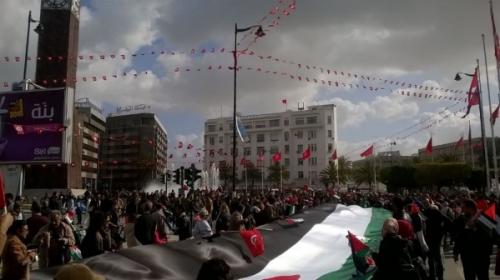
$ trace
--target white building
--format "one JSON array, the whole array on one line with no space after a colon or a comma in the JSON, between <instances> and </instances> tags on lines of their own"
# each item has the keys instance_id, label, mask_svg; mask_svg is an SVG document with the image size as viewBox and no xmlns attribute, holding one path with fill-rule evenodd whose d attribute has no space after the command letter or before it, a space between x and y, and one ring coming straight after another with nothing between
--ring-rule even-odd
<instances>
[{"instance_id":1,"label":"white building","mask_svg":"<svg viewBox=\"0 0 500 280\"><path fill-rule=\"evenodd\" d=\"M248 133L249 141L243 144L238 136L237 141L237 177L242 179L244 170L239 164L243 156L257 166L262 167L257 157L264 150L264 174L266 179L268 174L268 168L272 163L272 156L279 150L282 156L281 162L289 172L289 179L283 183L290 186L301 186L310 182L312 186L320 186L319 173L328 166L331 156L337 145L337 127L336 106L332 104L311 106L305 110L291 111L240 117ZM224 118L210 119L206 121L204 138L205 148L204 167L207 171L213 162L219 165L224 161L232 166L232 138L233 118ZM311 157L305 162L301 161L302 154L309 146L311 150Z\"/></svg>"}]
</instances>

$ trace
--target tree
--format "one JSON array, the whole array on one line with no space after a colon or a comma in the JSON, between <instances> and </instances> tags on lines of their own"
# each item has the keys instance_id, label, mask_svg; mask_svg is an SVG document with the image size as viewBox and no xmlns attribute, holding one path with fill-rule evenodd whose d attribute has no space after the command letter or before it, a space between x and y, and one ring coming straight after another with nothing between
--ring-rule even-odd
<instances>
[{"instance_id":1,"label":"tree","mask_svg":"<svg viewBox=\"0 0 500 280\"><path fill-rule=\"evenodd\" d=\"M338 158L338 170L339 180L338 180L340 184L346 184L350 179L352 174L352 170L349 165L349 163L345 157L343 156L342 156Z\"/></svg>"},{"instance_id":2,"label":"tree","mask_svg":"<svg viewBox=\"0 0 500 280\"><path fill-rule=\"evenodd\" d=\"M327 167L320 172L320 181L327 187L330 185L335 185L337 182L337 171L335 163L332 160Z\"/></svg>"},{"instance_id":3,"label":"tree","mask_svg":"<svg viewBox=\"0 0 500 280\"><path fill-rule=\"evenodd\" d=\"M361 164L363 165L357 167L357 168L353 169L353 173L352 175L354 182L358 185L365 183L369 184L371 186L374 180L374 172L372 164L372 162L368 160Z\"/></svg>"},{"instance_id":4,"label":"tree","mask_svg":"<svg viewBox=\"0 0 500 280\"><path fill-rule=\"evenodd\" d=\"M380 178L381 182L387 186L388 191L395 192L402 188L412 189L416 187L417 183L416 182L416 170L414 166L393 166L382 169L380 173Z\"/></svg>"},{"instance_id":5,"label":"tree","mask_svg":"<svg viewBox=\"0 0 500 280\"><path fill-rule=\"evenodd\" d=\"M255 181L261 179L262 174L260 169L257 168L251 161L247 161L246 163L246 167L245 172L247 172L247 181L248 179L251 183L251 187L252 191L254 189ZM245 176L245 174L242 175ZM244 181L244 176L243 179Z\"/></svg>"},{"instance_id":6,"label":"tree","mask_svg":"<svg viewBox=\"0 0 500 280\"><path fill-rule=\"evenodd\" d=\"M276 185L279 185L280 183L280 172L282 172L282 175L283 181L288 180L289 176L289 171L283 166L278 163L273 163L268 169L269 171L268 180Z\"/></svg>"}]
</instances>

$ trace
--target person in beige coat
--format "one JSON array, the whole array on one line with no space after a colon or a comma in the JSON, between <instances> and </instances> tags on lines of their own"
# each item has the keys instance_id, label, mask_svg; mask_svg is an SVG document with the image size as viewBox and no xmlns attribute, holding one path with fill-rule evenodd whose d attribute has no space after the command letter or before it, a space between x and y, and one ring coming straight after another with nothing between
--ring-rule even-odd
<instances>
[{"instance_id":1,"label":"person in beige coat","mask_svg":"<svg viewBox=\"0 0 500 280\"><path fill-rule=\"evenodd\" d=\"M16 220L9 229L8 233L9 233L2 256L3 265L2 266L2 279L29 279L30 264L36 261L36 252L27 250L27 248L23 241L26 240L28 233L28 226L24 220Z\"/></svg>"}]
</instances>

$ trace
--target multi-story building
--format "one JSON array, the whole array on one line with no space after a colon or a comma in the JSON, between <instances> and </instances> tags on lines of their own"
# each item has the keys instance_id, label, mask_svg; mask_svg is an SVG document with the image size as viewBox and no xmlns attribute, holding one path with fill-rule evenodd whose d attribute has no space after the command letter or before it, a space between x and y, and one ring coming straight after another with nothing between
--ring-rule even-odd
<instances>
[{"instance_id":1,"label":"multi-story building","mask_svg":"<svg viewBox=\"0 0 500 280\"><path fill-rule=\"evenodd\" d=\"M418 156L420 159L433 160L449 159L450 160L462 161L474 167L483 167L484 163L483 146L481 137L471 138L471 143L470 145L468 139L464 139L463 144L457 146L457 142L451 142L433 146L432 154L426 154L426 148L422 148L418 150ZM491 136L486 138L488 156L491 170L493 167L493 161L492 140ZM498 150L500 146L500 138L496 138L496 146Z\"/></svg>"},{"instance_id":2,"label":"multi-story building","mask_svg":"<svg viewBox=\"0 0 500 280\"><path fill-rule=\"evenodd\" d=\"M412 163L414 158L413 156L404 156L400 154L400 151L383 151L385 152L380 152L376 154L374 158L370 157L358 160L352 163L353 168L359 167L369 162L369 164L373 164L373 160L375 160L375 165L377 170L383 169L387 167L398 165L404 165Z\"/></svg>"},{"instance_id":3,"label":"multi-story building","mask_svg":"<svg viewBox=\"0 0 500 280\"><path fill-rule=\"evenodd\" d=\"M81 187L89 189L93 189L97 188L97 184L99 168L99 151L101 143L100 139L104 136L106 122L101 110L86 98L75 101L75 124L76 132L74 136L74 147L72 157L73 161L71 165L74 169L80 170L81 178Z\"/></svg>"},{"instance_id":4,"label":"multi-story building","mask_svg":"<svg viewBox=\"0 0 500 280\"><path fill-rule=\"evenodd\" d=\"M242 179L244 170L238 164L243 157L258 166L263 167L265 178L268 174L267 168L273 163L272 157L277 151L281 152L281 163L289 172L289 178L284 184L291 186L300 186L304 184L319 185L319 173L328 166L329 161L337 143L337 129L336 106L332 104L307 107L307 110L301 109L294 111L290 110L283 112L240 117L242 122L248 133L249 140L244 143L238 138L236 146L238 177ZM232 166L233 126L233 121L231 117L206 120L205 125L204 139L205 147L204 167L208 170L213 163L220 165L225 162ZM303 151L309 147L311 151L311 157L305 162L301 159ZM258 160L263 153L263 161Z\"/></svg>"},{"instance_id":5,"label":"multi-story building","mask_svg":"<svg viewBox=\"0 0 500 280\"><path fill-rule=\"evenodd\" d=\"M161 175L165 173L167 164L167 132L157 117L152 113L135 113L131 114L116 114L108 116L106 120L106 134L102 141L102 157L100 177L104 188L115 189L139 189L143 188L150 183L159 181Z\"/></svg>"}]
</instances>

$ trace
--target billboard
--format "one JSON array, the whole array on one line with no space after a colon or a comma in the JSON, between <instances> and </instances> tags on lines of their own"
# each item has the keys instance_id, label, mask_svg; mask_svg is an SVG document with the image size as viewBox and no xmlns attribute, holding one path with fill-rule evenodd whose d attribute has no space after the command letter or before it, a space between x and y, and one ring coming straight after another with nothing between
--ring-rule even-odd
<instances>
[{"instance_id":1,"label":"billboard","mask_svg":"<svg viewBox=\"0 0 500 280\"><path fill-rule=\"evenodd\" d=\"M65 88L58 89L27 91L17 91L0 93L0 163L56 162L62 162L65 158L66 143L67 119L68 108L70 96L65 94ZM67 132L71 136L71 130Z\"/></svg>"}]
</instances>

